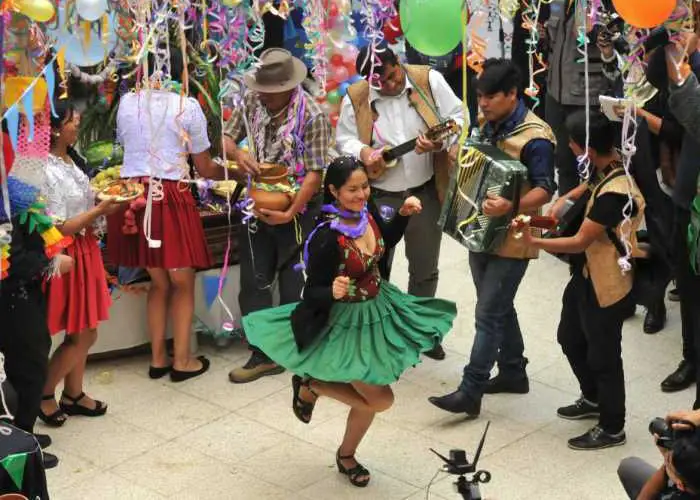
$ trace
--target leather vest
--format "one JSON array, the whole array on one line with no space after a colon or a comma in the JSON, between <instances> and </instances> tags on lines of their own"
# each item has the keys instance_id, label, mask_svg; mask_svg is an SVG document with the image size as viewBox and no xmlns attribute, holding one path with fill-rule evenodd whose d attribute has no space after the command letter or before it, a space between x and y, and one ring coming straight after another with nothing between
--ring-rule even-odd
<instances>
[{"instance_id":1,"label":"leather vest","mask_svg":"<svg viewBox=\"0 0 700 500\"><path fill-rule=\"evenodd\" d=\"M430 66L405 65L404 69L411 84L420 91L410 92L408 98L414 108L428 128L438 125L442 120L436 113L437 108L430 85L429 78ZM366 80L361 80L350 86L348 90L348 95L353 106L359 140L370 147L372 143L373 127L376 117L370 105L369 96L370 87ZM449 160L447 151L433 152L433 163L435 174L435 182L440 201L442 201L449 182ZM425 96L425 100L421 95Z\"/></svg>"}]
</instances>

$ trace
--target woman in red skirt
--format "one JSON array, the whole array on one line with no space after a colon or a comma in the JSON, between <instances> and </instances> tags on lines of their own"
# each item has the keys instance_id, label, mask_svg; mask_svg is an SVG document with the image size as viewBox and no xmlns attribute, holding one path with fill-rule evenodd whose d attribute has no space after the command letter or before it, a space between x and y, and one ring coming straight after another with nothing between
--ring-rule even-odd
<instances>
[{"instance_id":1,"label":"woman in red skirt","mask_svg":"<svg viewBox=\"0 0 700 500\"><path fill-rule=\"evenodd\" d=\"M198 101L172 91L158 88L122 95L117 116L117 138L125 150L121 176L144 184L147 202L136 200L127 211L116 213L108 219L108 251L111 262L121 266L146 269L151 279L148 297L148 324L151 340L152 359L148 375L155 380L169 374L172 382L179 382L200 375L208 370L209 360L203 356L195 358L191 355L190 340L194 308L195 270L208 268L212 265L200 217L189 184L180 181L189 173L187 158L191 155L197 171L204 177L223 178L224 168L213 163L210 155L206 119ZM166 327L169 312L174 340L174 359L170 362L166 348ZM183 75L181 58L173 54L170 65L172 77Z\"/></svg>"},{"instance_id":2,"label":"woman in red skirt","mask_svg":"<svg viewBox=\"0 0 700 500\"><path fill-rule=\"evenodd\" d=\"M86 395L82 387L88 351L97 339L97 325L108 318L108 310L111 303L101 253L95 235L97 219L119 208L119 204L109 201L95 205L95 195L90 186L88 177L77 164L85 165L71 146L76 141L80 118L67 100L60 100L55 105L57 116L52 116L51 149L41 190L49 213L55 219L57 228L65 235L72 236L75 242L65 251L74 261L74 266L70 273L47 281L48 325L51 335L66 331L65 340L51 358L39 417L47 424L56 427L64 424L68 415L101 416L107 411L107 405ZM59 405L55 399L55 390L62 380L64 385Z\"/></svg>"}]
</instances>

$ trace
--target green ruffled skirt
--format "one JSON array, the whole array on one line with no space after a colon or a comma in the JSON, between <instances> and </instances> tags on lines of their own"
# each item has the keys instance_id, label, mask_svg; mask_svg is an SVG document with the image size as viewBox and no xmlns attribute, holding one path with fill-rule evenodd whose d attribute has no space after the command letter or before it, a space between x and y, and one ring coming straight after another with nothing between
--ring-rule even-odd
<instances>
[{"instance_id":1,"label":"green ruffled skirt","mask_svg":"<svg viewBox=\"0 0 700 500\"><path fill-rule=\"evenodd\" d=\"M259 348L278 364L297 374L331 382L347 382L358 381L375 385L387 385L395 382L406 369L419 363L421 353L432 349L436 341L440 341L450 330L457 313L455 303L441 299L416 297L404 293L388 282L382 281L378 295L373 299L362 302L335 302L331 309L328 324L313 344L299 353L292 330L290 316L297 304L290 304L249 314L242 321L248 341Z\"/></svg>"}]
</instances>

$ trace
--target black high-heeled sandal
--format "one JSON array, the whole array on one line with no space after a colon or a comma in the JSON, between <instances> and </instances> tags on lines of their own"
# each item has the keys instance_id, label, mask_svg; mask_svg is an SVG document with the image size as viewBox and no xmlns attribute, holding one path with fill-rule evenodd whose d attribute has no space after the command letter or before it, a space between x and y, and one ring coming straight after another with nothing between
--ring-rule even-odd
<instances>
[{"instance_id":1,"label":"black high-heeled sandal","mask_svg":"<svg viewBox=\"0 0 700 500\"><path fill-rule=\"evenodd\" d=\"M79 404L79 401L86 397L86 393L82 392L77 396L73 397L63 392L61 398L71 402L70 404L64 403L62 400L59 404L64 413L70 416L80 415L78 416L96 417L103 416L107 410L107 404L99 400L95 400L95 408L89 408Z\"/></svg>"},{"instance_id":2,"label":"black high-heeled sandal","mask_svg":"<svg viewBox=\"0 0 700 500\"><path fill-rule=\"evenodd\" d=\"M312 403L302 400L300 394L302 387L306 389L318 398L318 395L310 388L310 380L305 380L298 375L293 375L292 379L293 395L293 401L292 406L294 414L298 420L306 424L310 423L315 406L315 402Z\"/></svg>"},{"instance_id":3,"label":"black high-heeled sandal","mask_svg":"<svg viewBox=\"0 0 700 500\"><path fill-rule=\"evenodd\" d=\"M367 486L371 480L370 473L365 467L358 462L356 466L348 470L341 462L341 460L347 460L354 459L354 454L347 456L340 456L340 450L337 451L336 458L336 463L339 473L348 476L349 482L354 486L362 488ZM365 479L357 479L361 477Z\"/></svg>"},{"instance_id":4,"label":"black high-heeled sandal","mask_svg":"<svg viewBox=\"0 0 700 500\"><path fill-rule=\"evenodd\" d=\"M40 408L38 415L39 419L47 425L51 427L57 428L63 426L67 420L67 416L59 404L59 408L54 412L49 415L45 414ZM55 400L55 395L53 394L41 396L42 401L46 401Z\"/></svg>"}]
</instances>

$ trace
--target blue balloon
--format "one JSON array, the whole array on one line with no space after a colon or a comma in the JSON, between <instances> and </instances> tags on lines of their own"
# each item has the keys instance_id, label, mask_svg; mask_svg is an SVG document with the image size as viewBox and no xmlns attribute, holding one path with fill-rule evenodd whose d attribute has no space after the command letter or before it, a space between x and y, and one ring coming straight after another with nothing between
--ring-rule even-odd
<instances>
[{"instance_id":1,"label":"blue balloon","mask_svg":"<svg viewBox=\"0 0 700 500\"><path fill-rule=\"evenodd\" d=\"M354 74L350 79L350 83L352 84L357 83L357 82L362 80L364 78L360 75L358 74Z\"/></svg>"},{"instance_id":2,"label":"blue balloon","mask_svg":"<svg viewBox=\"0 0 700 500\"><path fill-rule=\"evenodd\" d=\"M348 82L341 83L338 87L337 91L340 96L343 97L347 94L348 89L350 85Z\"/></svg>"}]
</instances>

